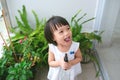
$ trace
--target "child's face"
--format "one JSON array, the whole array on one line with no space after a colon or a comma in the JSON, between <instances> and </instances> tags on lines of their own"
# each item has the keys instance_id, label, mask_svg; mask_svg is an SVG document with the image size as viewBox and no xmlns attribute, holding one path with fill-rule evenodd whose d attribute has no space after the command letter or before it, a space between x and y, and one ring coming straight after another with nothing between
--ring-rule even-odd
<instances>
[{"instance_id":1,"label":"child's face","mask_svg":"<svg viewBox=\"0 0 120 80\"><path fill-rule=\"evenodd\" d=\"M70 46L72 42L72 33L69 26L67 25L62 25L61 27L57 27L57 30L54 30L53 34L54 36L53 37L55 42L56 40L57 44L57 45L61 45Z\"/></svg>"}]
</instances>

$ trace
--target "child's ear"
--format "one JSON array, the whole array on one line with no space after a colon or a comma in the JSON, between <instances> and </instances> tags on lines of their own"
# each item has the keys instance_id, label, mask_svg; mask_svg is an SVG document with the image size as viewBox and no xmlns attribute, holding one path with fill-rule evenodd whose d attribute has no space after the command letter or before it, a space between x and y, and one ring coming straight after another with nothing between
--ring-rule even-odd
<instances>
[{"instance_id":1,"label":"child's ear","mask_svg":"<svg viewBox=\"0 0 120 80\"><path fill-rule=\"evenodd\" d=\"M53 39L54 42L57 42L55 41L57 40Z\"/></svg>"},{"instance_id":2,"label":"child's ear","mask_svg":"<svg viewBox=\"0 0 120 80\"><path fill-rule=\"evenodd\" d=\"M55 41L56 41L56 39L54 35L52 40Z\"/></svg>"}]
</instances>

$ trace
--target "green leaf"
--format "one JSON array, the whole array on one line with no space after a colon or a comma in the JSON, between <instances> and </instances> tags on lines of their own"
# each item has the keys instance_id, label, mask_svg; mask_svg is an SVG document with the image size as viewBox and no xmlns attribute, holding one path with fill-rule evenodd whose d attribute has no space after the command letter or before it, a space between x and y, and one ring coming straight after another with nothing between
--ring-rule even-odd
<instances>
[{"instance_id":1,"label":"green leaf","mask_svg":"<svg viewBox=\"0 0 120 80\"><path fill-rule=\"evenodd\" d=\"M95 19L96 18L91 18L87 20L86 20L81 23L82 26L83 24Z\"/></svg>"},{"instance_id":2,"label":"green leaf","mask_svg":"<svg viewBox=\"0 0 120 80\"><path fill-rule=\"evenodd\" d=\"M80 12L82 11L80 9L71 19L71 25L72 23Z\"/></svg>"},{"instance_id":3,"label":"green leaf","mask_svg":"<svg viewBox=\"0 0 120 80\"><path fill-rule=\"evenodd\" d=\"M14 68L10 68L8 72L10 74L16 74L16 69Z\"/></svg>"},{"instance_id":4,"label":"green leaf","mask_svg":"<svg viewBox=\"0 0 120 80\"><path fill-rule=\"evenodd\" d=\"M27 80L26 74L25 76L24 74L20 76L22 77L19 78L19 80Z\"/></svg>"},{"instance_id":5,"label":"green leaf","mask_svg":"<svg viewBox=\"0 0 120 80\"><path fill-rule=\"evenodd\" d=\"M14 77L16 76L12 75L8 75L6 79L7 80L14 80Z\"/></svg>"},{"instance_id":6,"label":"green leaf","mask_svg":"<svg viewBox=\"0 0 120 80\"><path fill-rule=\"evenodd\" d=\"M32 12L34 15L36 22L36 30L39 28L40 22L37 15L34 10Z\"/></svg>"},{"instance_id":7,"label":"green leaf","mask_svg":"<svg viewBox=\"0 0 120 80\"><path fill-rule=\"evenodd\" d=\"M88 14L86 13L84 13L82 17L81 15L81 17L77 19L77 23L78 22L82 19Z\"/></svg>"}]
</instances>

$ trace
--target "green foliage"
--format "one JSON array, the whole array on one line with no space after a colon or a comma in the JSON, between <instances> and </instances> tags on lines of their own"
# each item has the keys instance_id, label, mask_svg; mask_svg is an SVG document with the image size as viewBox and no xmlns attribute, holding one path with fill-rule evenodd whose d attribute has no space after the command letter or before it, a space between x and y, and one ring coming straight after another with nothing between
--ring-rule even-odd
<instances>
[{"instance_id":1,"label":"green foliage","mask_svg":"<svg viewBox=\"0 0 120 80\"><path fill-rule=\"evenodd\" d=\"M32 28L29 24L27 17L27 12L25 7L23 4L23 8L22 10L18 10L20 17L19 19L17 16L15 17L17 22L17 26L10 29L10 30L15 36L10 37L11 42L10 42L9 46L4 46L3 55L3 56L0 60L0 76L3 76L6 72L6 75L4 79L1 80L27 80L31 77L33 77L32 70L33 67L39 68L48 65L47 61L47 57L48 47L47 43L44 37L44 28L46 21L45 19L40 21L38 18L37 14L33 11L32 12L35 18L36 24L36 25L35 29L32 29Z\"/></svg>"},{"instance_id":2,"label":"green foliage","mask_svg":"<svg viewBox=\"0 0 120 80\"><path fill-rule=\"evenodd\" d=\"M90 60L94 62L98 65L99 70L98 71L99 73L100 67L98 60L95 55L94 45L93 42L95 41L102 42L101 37L101 33L102 35L103 31L101 32L95 31L88 33L90 32L82 32L83 24L84 24L92 20L94 20L94 18L91 18L82 22L79 22L88 14L84 13L86 14L83 14L79 19L78 16L81 11L81 10L77 12L71 19L71 26L70 24L71 28L73 37L73 40L79 42L80 44L80 49L82 53L83 58L82 63L88 63ZM98 74L97 72L96 74Z\"/></svg>"},{"instance_id":3,"label":"green foliage","mask_svg":"<svg viewBox=\"0 0 120 80\"><path fill-rule=\"evenodd\" d=\"M23 57L28 56L30 56L28 57L34 59L34 61L32 62L39 64L39 65L43 63L46 65L47 65L47 50L48 48L47 43L44 37L44 28L46 21L45 19L40 21L38 18L37 14L33 11L32 12L35 18L36 24L35 30L34 28L33 30L31 26L30 28L27 18L27 13L24 5L23 4L23 9L22 11L18 10L19 13L21 18L21 21L16 18L16 20L18 24L19 25L15 28L11 29L11 30L15 35L16 36L12 37L12 41L15 51L15 53L19 53L23 54ZM21 44L20 42L21 40Z\"/></svg>"},{"instance_id":4,"label":"green foliage","mask_svg":"<svg viewBox=\"0 0 120 80\"><path fill-rule=\"evenodd\" d=\"M15 17L18 25L17 28L19 27L18 33L19 31L19 33L27 35L31 33L33 30L30 26L28 22L26 9L24 5L22 11L18 10L18 11L20 15L21 20L19 20L19 19L16 15ZM22 21L22 22L21 23L21 21Z\"/></svg>"},{"instance_id":5,"label":"green foliage","mask_svg":"<svg viewBox=\"0 0 120 80\"><path fill-rule=\"evenodd\" d=\"M15 63L12 67L11 65L8 69L8 74L9 74L6 79L7 80L28 80L31 76L32 78L32 71L30 71L31 65L33 63L29 62L23 61L19 63Z\"/></svg>"}]
</instances>

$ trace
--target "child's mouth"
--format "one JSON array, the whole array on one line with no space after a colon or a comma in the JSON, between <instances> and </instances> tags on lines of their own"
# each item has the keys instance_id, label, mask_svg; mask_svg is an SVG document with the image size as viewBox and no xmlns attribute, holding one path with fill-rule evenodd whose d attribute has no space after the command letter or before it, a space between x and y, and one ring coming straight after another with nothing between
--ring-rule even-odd
<instances>
[{"instance_id":1,"label":"child's mouth","mask_svg":"<svg viewBox=\"0 0 120 80\"><path fill-rule=\"evenodd\" d=\"M68 37L63 40L66 42L68 42L72 40L70 39L72 38Z\"/></svg>"}]
</instances>

